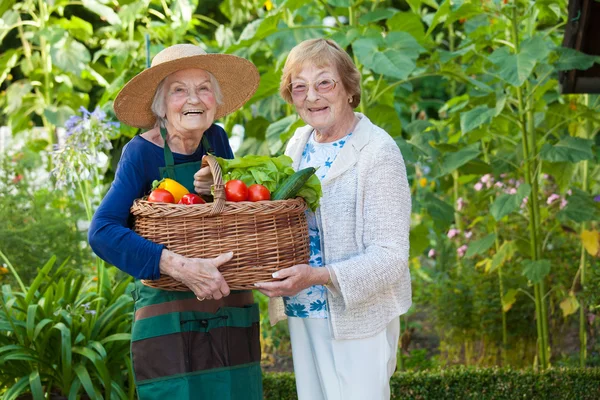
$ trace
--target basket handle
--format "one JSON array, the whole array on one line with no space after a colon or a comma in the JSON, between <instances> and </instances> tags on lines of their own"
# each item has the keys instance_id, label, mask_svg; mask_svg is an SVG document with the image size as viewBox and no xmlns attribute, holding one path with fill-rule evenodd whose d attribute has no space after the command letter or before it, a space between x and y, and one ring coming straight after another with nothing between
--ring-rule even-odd
<instances>
[{"instance_id":1,"label":"basket handle","mask_svg":"<svg viewBox=\"0 0 600 400\"><path fill-rule=\"evenodd\" d=\"M213 185L211 186L214 198L211 211L209 213L210 216L214 216L220 214L225 207L226 198L224 186L222 176L222 172L219 164L215 157L211 155L205 155L202 159L201 167L209 166L213 179Z\"/></svg>"}]
</instances>

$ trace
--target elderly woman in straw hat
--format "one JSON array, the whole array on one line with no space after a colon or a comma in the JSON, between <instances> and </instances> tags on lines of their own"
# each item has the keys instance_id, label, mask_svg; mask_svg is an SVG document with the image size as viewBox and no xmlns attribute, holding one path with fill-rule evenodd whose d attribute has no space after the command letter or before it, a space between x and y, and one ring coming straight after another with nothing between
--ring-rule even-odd
<instances>
[{"instance_id":1,"label":"elderly woman in straw hat","mask_svg":"<svg viewBox=\"0 0 600 400\"><path fill-rule=\"evenodd\" d=\"M217 268L232 258L232 252L211 259L186 258L141 237L131 230L129 210L134 200L148 193L154 180L169 176L191 190L204 191L210 184L209 174L204 169L199 173L202 156L208 153L227 158L233 157L226 133L213 121L238 109L254 94L259 82L259 76L254 64L233 55L209 54L195 45L184 44L168 47L155 56L151 67L136 76L121 90L114 103L115 114L123 123L148 130L134 138L124 147L114 181L94 216L89 233L89 242L98 256L136 278L134 292L135 310L132 334L132 357L138 394L141 399L262 399L258 313L251 291L231 292ZM161 273L167 274L188 286L189 292L172 292L151 288L141 284L140 279L158 279Z\"/></svg>"},{"instance_id":2,"label":"elderly woman in straw hat","mask_svg":"<svg viewBox=\"0 0 600 400\"><path fill-rule=\"evenodd\" d=\"M326 39L315 39L302 42L292 49L284 66L280 89L282 97L293 105L307 126L299 128L289 142L286 152L294 161L294 168L315 167L322 184L323 193L318 210L308 215L311 255L309 264L296 265L276 272L279 282L258 283L260 290L273 298L271 304L272 320L288 317L298 396L300 400L344 400L385 399L390 397L389 379L395 368L396 352L399 336L399 316L407 311L411 304L411 284L408 264L411 199L404 162L398 147L388 133L374 124L363 114L354 112L361 99L360 74L349 55L333 41Z\"/></svg>"}]
</instances>

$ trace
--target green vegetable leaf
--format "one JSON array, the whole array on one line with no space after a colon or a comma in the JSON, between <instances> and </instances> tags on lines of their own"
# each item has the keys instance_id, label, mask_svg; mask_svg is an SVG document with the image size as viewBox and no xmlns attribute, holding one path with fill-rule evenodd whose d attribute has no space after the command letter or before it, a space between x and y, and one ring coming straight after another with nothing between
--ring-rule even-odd
<instances>
[{"instance_id":1,"label":"green vegetable leaf","mask_svg":"<svg viewBox=\"0 0 600 400\"><path fill-rule=\"evenodd\" d=\"M292 166L292 159L286 155L282 155L278 157L248 155L243 157L237 157L232 160L216 157L222 170L223 180L226 182L233 179L238 179L243 181L247 186L256 183L264 185L272 194L284 180L295 172ZM318 207L319 201L322 195L322 191L320 181L314 174L304 185L299 192L297 196L303 197L313 212Z\"/></svg>"}]
</instances>

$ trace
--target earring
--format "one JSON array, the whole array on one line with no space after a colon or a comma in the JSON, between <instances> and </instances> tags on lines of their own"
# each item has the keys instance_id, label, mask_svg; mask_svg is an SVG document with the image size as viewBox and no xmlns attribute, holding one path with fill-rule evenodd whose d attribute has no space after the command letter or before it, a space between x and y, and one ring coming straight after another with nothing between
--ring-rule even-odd
<instances>
[{"instance_id":1,"label":"earring","mask_svg":"<svg viewBox=\"0 0 600 400\"><path fill-rule=\"evenodd\" d=\"M349 97L348 99L348 103L352 103L352 101L353 97Z\"/></svg>"}]
</instances>

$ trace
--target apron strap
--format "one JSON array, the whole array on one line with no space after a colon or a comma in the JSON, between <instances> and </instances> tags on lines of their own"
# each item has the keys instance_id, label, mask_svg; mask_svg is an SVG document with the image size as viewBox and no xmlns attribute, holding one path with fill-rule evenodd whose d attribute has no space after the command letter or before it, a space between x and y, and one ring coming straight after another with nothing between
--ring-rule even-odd
<instances>
[{"instance_id":1,"label":"apron strap","mask_svg":"<svg viewBox=\"0 0 600 400\"><path fill-rule=\"evenodd\" d=\"M206 134L203 134L201 142L206 154L214 155L214 152L211 145L206 136Z\"/></svg>"},{"instance_id":2,"label":"apron strap","mask_svg":"<svg viewBox=\"0 0 600 400\"><path fill-rule=\"evenodd\" d=\"M160 129L161 136L164 142L164 149L165 169L163 174L163 178L168 178L175 179L174 163L174 159L173 154L169 147L167 143L167 130L161 126ZM206 135L203 135L201 141L201 145L207 154L215 155L210 143Z\"/></svg>"},{"instance_id":3,"label":"apron strap","mask_svg":"<svg viewBox=\"0 0 600 400\"><path fill-rule=\"evenodd\" d=\"M163 174L163 178L175 179L174 162L174 158L172 152L169 147L167 143L167 130L161 126L160 128L160 132L164 142L164 150L165 168Z\"/></svg>"}]
</instances>

